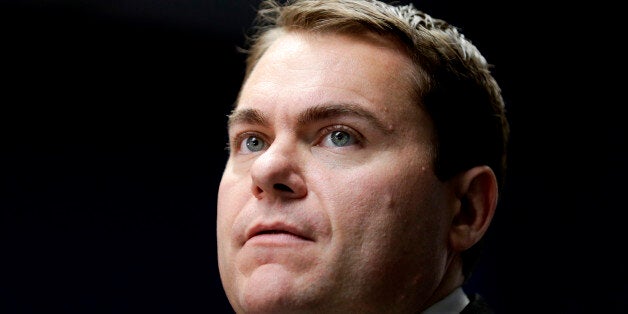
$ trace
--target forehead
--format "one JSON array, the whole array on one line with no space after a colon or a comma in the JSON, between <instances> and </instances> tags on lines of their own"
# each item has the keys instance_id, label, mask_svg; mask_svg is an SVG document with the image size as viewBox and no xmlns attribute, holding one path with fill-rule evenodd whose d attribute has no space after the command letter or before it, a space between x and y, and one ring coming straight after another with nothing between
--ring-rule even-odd
<instances>
[{"instance_id":1,"label":"forehead","mask_svg":"<svg viewBox=\"0 0 628 314\"><path fill-rule=\"evenodd\" d=\"M261 110L283 108L289 111L301 110L305 107L314 106L325 103L345 103L358 104L367 110L385 115L393 122L396 116L416 116L419 110L415 91L416 77L412 61L401 46L393 41L370 34L357 35L323 34L291 31L284 34L275 40L258 62L243 86L236 109L256 108Z\"/></svg>"}]
</instances>

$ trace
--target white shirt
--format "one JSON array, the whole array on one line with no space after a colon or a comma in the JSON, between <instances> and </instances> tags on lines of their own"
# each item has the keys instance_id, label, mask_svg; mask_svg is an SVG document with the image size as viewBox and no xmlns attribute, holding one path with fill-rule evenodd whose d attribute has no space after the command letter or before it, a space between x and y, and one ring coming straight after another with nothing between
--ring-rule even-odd
<instances>
[{"instance_id":1,"label":"white shirt","mask_svg":"<svg viewBox=\"0 0 628 314\"><path fill-rule=\"evenodd\" d=\"M424 314L432 314L455 313L459 313L469 304L470 300L460 286L447 296L441 300L431 306L421 313Z\"/></svg>"}]
</instances>

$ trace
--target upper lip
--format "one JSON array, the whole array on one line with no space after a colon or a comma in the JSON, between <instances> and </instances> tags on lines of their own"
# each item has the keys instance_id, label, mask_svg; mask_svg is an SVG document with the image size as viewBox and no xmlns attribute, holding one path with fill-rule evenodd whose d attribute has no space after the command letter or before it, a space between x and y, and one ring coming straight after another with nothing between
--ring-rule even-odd
<instances>
[{"instance_id":1,"label":"upper lip","mask_svg":"<svg viewBox=\"0 0 628 314\"><path fill-rule=\"evenodd\" d=\"M306 231L295 226L281 222L273 222L269 223L259 223L254 225L246 231L246 239L247 241L253 237L260 234L265 233L272 232L289 233L309 241L313 240Z\"/></svg>"}]
</instances>

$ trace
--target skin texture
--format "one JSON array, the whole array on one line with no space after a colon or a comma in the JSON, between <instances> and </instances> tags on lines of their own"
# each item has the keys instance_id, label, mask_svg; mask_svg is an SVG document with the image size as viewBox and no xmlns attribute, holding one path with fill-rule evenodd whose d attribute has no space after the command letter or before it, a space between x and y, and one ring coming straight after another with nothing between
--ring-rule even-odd
<instances>
[{"instance_id":1,"label":"skin texture","mask_svg":"<svg viewBox=\"0 0 628 314\"><path fill-rule=\"evenodd\" d=\"M493 211L463 211L461 196L471 186L481 195L466 202L492 209L497 195L481 192L495 183L490 170L482 169L446 182L438 181L433 170L433 129L430 120L418 106L412 88L411 60L394 43L371 35L351 36L332 34L315 34L293 31L281 36L263 56L243 86L236 109L230 118L229 132L231 152L219 187L217 225L219 268L225 291L237 313L331 312L394 313L420 311L448 293L462 281L457 253L475 243L487 226ZM332 140L335 135L345 136L338 141Z\"/></svg>"}]
</instances>

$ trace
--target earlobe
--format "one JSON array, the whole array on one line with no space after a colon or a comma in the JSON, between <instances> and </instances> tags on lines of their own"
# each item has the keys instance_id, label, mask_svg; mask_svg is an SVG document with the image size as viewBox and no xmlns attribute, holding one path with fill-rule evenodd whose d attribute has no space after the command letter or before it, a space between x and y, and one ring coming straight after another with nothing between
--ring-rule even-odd
<instances>
[{"instance_id":1,"label":"earlobe","mask_svg":"<svg viewBox=\"0 0 628 314\"><path fill-rule=\"evenodd\" d=\"M450 241L453 249L460 252L470 248L482 238L489 226L495 212L498 196L498 189L496 176L492 170L486 166L478 166L468 170L454 178L455 182L456 194L459 199L459 206L453 218L450 234Z\"/></svg>"}]
</instances>

